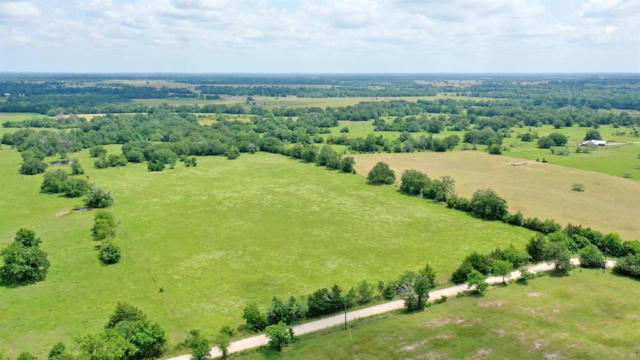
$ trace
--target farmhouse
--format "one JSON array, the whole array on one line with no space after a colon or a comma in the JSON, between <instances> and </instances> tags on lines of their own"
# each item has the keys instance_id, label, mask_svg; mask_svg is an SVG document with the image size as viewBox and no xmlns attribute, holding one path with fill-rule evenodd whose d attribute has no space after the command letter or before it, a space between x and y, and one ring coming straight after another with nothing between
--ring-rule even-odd
<instances>
[{"instance_id":1,"label":"farmhouse","mask_svg":"<svg viewBox=\"0 0 640 360\"><path fill-rule=\"evenodd\" d=\"M588 140L580 143L580 146L605 146L607 145L607 141L605 140Z\"/></svg>"}]
</instances>

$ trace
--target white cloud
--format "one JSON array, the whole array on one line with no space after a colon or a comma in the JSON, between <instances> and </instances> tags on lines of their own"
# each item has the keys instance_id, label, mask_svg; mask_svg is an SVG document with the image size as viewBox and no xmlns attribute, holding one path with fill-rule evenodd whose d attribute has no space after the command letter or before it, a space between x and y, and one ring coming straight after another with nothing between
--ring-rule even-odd
<instances>
[{"instance_id":1,"label":"white cloud","mask_svg":"<svg viewBox=\"0 0 640 360\"><path fill-rule=\"evenodd\" d=\"M22 18L27 18L36 17L40 16L40 11L35 5L28 1L4 1L0 3L0 19L4 17L19 19Z\"/></svg>"}]
</instances>

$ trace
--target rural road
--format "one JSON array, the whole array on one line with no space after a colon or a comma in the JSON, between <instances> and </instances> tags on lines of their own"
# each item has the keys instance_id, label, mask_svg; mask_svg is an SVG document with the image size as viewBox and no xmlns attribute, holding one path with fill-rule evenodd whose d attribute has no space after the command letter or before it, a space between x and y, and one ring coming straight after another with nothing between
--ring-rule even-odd
<instances>
[{"instance_id":1,"label":"rural road","mask_svg":"<svg viewBox=\"0 0 640 360\"><path fill-rule=\"evenodd\" d=\"M404 300L397 300L353 311L347 312L346 317L347 322L388 312L404 308ZM345 318L345 313L293 326L294 334L301 335L344 324ZM267 345L269 340L266 335L261 334L231 342L228 349L228 353L234 353ZM439 299L444 296L451 297L470 289L466 283L432 291L429 294L429 302L434 301ZM542 263L529 266L528 271L533 273L544 272L552 270L554 266L552 262ZM500 275L486 278L486 283L493 284L501 283L503 279ZM513 271L510 275L505 277L506 281L520 278L522 275L520 271ZM192 355L186 354L167 359L170 360L190 360ZM217 346L211 349L211 356L215 358L223 355ZM606 267L610 268L615 265L615 261L607 260ZM573 265L579 265L579 259L575 258L570 260Z\"/></svg>"}]
</instances>

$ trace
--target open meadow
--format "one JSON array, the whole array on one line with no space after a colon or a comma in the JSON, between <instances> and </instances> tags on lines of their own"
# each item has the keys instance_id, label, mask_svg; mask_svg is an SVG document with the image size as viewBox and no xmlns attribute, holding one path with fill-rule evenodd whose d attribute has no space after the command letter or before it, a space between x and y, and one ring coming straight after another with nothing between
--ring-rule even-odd
<instances>
[{"instance_id":1,"label":"open meadow","mask_svg":"<svg viewBox=\"0 0 640 360\"><path fill-rule=\"evenodd\" d=\"M536 216L543 219L551 218L564 225L568 223L585 225L605 232L617 232L627 240L640 239L640 224L638 217L640 198L640 183L636 181L585 170L505 156L492 155L478 151L456 151L443 153L364 154L355 155L357 172L364 176L379 160L387 163L395 170L398 183L404 170L411 169L422 171L432 178L449 175L456 181L456 188L459 194L469 198L476 190L490 188L506 199L511 212L522 211L526 217ZM571 191L574 183L579 183L585 186L585 192ZM527 165L512 165L523 162Z\"/></svg>"},{"instance_id":2,"label":"open meadow","mask_svg":"<svg viewBox=\"0 0 640 360\"><path fill-rule=\"evenodd\" d=\"M481 221L468 215L422 199L401 195L391 186L369 186L361 176L338 173L278 155L263 153L244 155L233 161L220 157L201 157L196 168L187 168L179 162L175 168L156 173L149 172L145 164L130 164L123 168L95 169L87 151L69 156L80 160L90 182L98 184L113 193L116 202L110 209L119 223L115 242L122 248L122 260L116 265L104 266L99 263L90 234L93 212L70 211L83 201L38 192L43 175L19 176L20 154L4 145L0 153L0 166L3 185L0 189L0 246L8 244L21 226L33 229L43 240L41 248L48 253L51 267L45 281L26 286L0 288L0 348L8 349L12 357L24 349L43 356L57 341L71 342L72 338L100 330L118 301L125 301L139 307L166 330L172 345L181 341L188 330L198 327L210 336L226 325L235 327L241 324L241 309L248 303L255 302L265 308L273 296L305 295L319 288L333 285L352 286L362 280L393 279L405 270L416 269L430 263L436 268L439 281L446 281L463 257L472 251L487 252L499 246L514 245L521 248L534 233L498 222ZM110 152L119 153L119 146L107 146Z\"/></svg>"},{"instance_id":3,"label":"open meadow","mask_svg":"<svg viewBox=\"0 0 640 360\"><path fill-rule=\"evenodd\" d=\"M405 314L390 314L353 323L346 332L341 328L335 328L303 337L282 353L264 349L235 357L239 359L307 359L311 360L332 359L592 359L640 359L640 347L637 340L640 333L640 305L637 300L640 295L638 281L595 270L575 269L566 277L547 276L529 281L528 286L514 285L492 289L482 297L469 296L449 299L446 303L433 306L419 313Z\"/></svg>"}]
</instances>

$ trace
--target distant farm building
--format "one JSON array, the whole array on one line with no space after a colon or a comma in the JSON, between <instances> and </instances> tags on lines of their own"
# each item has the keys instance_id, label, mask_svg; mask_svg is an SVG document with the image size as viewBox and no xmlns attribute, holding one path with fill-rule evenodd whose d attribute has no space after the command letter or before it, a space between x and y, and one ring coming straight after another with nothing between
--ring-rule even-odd
<instances>
[{"instance_id":1,"label":"distant farm building","mask_svg":"<svg viewBox=\"0 0 640 360\"><path fill-rule=\"evenodd\" d=\"M580 146L605 146L607 145L607 141L605 140L588 140L580 143Z\"/></svg>"}]
</instances>

